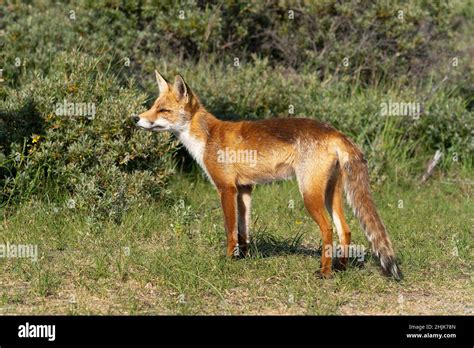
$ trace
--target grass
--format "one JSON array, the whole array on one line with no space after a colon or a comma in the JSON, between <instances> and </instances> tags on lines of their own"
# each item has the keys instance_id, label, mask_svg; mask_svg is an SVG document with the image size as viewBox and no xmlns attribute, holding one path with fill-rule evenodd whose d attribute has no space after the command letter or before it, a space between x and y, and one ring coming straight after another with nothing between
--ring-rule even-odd
<instances>
[{"instance_id":1,"label":"grass","mask_svg":"<svg viewBox=\"0 0 474 348\"><path fill-rule=\"evenodd\" d=\"M0 259L0 312L6 314L323 314L472 314L472 209L472 181L457 183L441 178L430 182L425 186L387 182L375 192L376 201L402 263L405 280L399 284L384 278L370 255L361 266L354 266L328 280L317 279L315 272L319 266L319 231L305 211L294 181L256 187L253 204L252 257L232 262L225 257L223 222L217 195L212 187L198 175L178 175L170 185L173 200L140 205L126 213L122 224L98 223L75 209L35 200L21 205L13 211L3 210L0 228L0 243L38 244L38 262L27 259ZM352 214L348 214L353 233L353 243L369 246Z\"/></svg>"}]
</instances>

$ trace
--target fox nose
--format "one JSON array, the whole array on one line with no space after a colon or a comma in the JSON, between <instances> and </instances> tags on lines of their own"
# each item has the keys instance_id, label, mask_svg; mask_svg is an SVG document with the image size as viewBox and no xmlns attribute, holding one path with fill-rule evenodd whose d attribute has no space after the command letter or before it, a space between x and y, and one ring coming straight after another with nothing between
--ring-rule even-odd
<instances>
[{"instance_id":1,"label":"fox nose","mask_svg":"<svg viewBox=\"0 0 474 348\"><path fill-rule=\"evenodd\" d=\"M140 119L138 115L134 114L130 116L132 117L131 118L134 123L138 123Z\"/></svg>"}]
</instances>

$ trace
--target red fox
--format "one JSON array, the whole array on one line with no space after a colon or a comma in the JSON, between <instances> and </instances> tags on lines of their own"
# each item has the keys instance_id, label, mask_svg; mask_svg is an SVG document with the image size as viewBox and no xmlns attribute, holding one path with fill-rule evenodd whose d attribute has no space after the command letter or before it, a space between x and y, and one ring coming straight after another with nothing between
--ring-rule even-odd
<instances>
[{"instance_id":1,"label":"red fox","mask_svg":"<svg viewBox=\"0 0 474 348\"><path fill-rule=\"evenodd\" d=\"M306 208L311 216L319 226L322 237L323 251L332 248L333 227L325 212L326 208L335 225L343 252L340 264L344 269L348 261L348 249L351 242L351 233L344 216L343 203L343 192L359 221L381 265L384 274L397 280L401 280L401 273L397 264L393 248L385 227L377 211L370 192L368 169L362 152L348 137L330 126L310 119L298 118L279 118L256 121L231 122L219 120L204 108L198 97L188 86L181 75L177 75L173 84L168 83L156 70L155 72L160 94L150 109L133 118L137 126L147 130L174 133L202 168L219 193L224 216L224 222L227 235L227 255L231 257L246 256L249 250L249 230L252 188L256 184L295 177ZM330 253L322 252L320 275L326 278L332 276L332 257Z\"/></svg>"}]
</instances>

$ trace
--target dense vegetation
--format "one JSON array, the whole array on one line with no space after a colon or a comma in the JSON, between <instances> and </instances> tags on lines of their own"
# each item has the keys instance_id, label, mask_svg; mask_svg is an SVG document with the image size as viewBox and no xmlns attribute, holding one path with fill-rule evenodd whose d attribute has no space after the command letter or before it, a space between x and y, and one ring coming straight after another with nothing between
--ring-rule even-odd
<instances>
[{"instance_id":1,"label":"dense vegetation","mask_svg":"<svg viewBox=\"0 0 474 348\"><path fill-rule=\"evenodd\" d=\"M62 4L48 1L8 2L2 6L4 34L1 38L4 80L0 94L0 183L2 204L26 199L32 195L49 193L50 199L73 199L77 206L119 220L122 211L138 199L164 198L164 188L176 164L173 154L177 144L169 137L136 132L126 117L145 108L156 95L152 69L157 68L170 78L180 71L212 112L222 118L311 117L327 121L351 136L363 147L371 161L373 178L378 181L394 174L418 178L427 160L439 149L445 154L441 166L445 171L454 168L471 169L473 164L472 69L472 30L473 9L469 2L393 1L364 2L302 1L188 1L180 3L169 1L152 2L144 1L74 1ZM94 117L63 117L56 112L58 103L93 103L96 110ZM385 116L381 114L382 104L389 103L420 103L420 115Z\"/></svg>"}]
</instances>

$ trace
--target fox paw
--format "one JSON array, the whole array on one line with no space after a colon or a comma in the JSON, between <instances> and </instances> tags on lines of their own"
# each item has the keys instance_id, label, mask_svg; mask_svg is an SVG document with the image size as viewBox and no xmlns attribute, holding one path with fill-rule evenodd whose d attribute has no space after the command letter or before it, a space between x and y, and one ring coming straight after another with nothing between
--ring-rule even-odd
<instances>
[{"instance_id":1,"label":"fox paw","mask_svg":"<svg viewBox=\"0 0 474 348\"><path fill-rule=\"evenodd\" d=\"M316 277L319 279L329 279L333 278L333 273L331 272L323 272L320 270L319 270L315 272Z\"/></svg>"}]
</instances>

